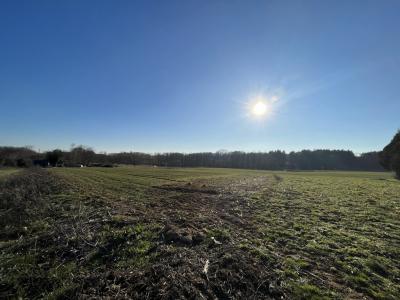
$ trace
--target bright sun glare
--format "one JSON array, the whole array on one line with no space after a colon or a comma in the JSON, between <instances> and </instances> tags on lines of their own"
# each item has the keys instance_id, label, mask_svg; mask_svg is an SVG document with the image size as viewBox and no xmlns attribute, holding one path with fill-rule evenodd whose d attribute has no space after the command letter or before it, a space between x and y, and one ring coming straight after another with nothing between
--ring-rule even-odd
<instances>
[{"instance_id":1,"label":"bright sun glare","mask_svg":"<svg viewBox=\"0 0 400 300\"><path fill-rule=\"evenodd\" d=\"M265 102L261 101L258 101L253 105L252 110L253 115L258 116L262 116L266 114L267 110L267 106Z\"/></svg>"},{"instance_id":2,"label":"bright sun glare","mask_svg":"<svg viewBox=\"0 0 400 300\"><path fill-rule=\"evenodd\" d=\"M260 93L247 98L249 99L245 102L245 106L247 114L246 115L247 117L256 121L263 121L269 119L273 115L275 106L276 106L278 99L278 95L267 95Z\"/></svg>"}]
</instances>

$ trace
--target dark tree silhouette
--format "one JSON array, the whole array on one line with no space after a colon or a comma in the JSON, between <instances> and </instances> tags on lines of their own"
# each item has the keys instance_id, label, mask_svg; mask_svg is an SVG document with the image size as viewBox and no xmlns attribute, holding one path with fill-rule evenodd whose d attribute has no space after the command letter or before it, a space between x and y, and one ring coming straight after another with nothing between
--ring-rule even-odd
<instances>
[{"instance_id":1,"label":"dark tree silhouette","mask_svg":"<svg viewBox=\"0 0 400 300\"><path fill-rule=\"evenodd\" d=\"M67 156L69 161L75 164L78 164L87 165L91 163L95 162L95 158L96 154L93 150L92 148L80 145L75 147L71 149Z\"/></svg>"},{"instance_id":2,"label":"dark tree silhouette","mask_svg":"<svg viewBox=\"0 0 400 300\"><path fill-rule=\"evenodd\" d=\"M164 153L150 154L137 152L105 153L95 153L91 148L83 146L77 146L68 151L55 150L42 154L26 148L6 147L0 147L0 166L29 166L34 161L47 159L52 166L57 165L62 158L63 166L99 166L117 164L142 165L153 165L167 167L213 167L270 170L345 170L378 171L384 170L380 164L379 153L375 152L364 153L359 156L348 150L305 150L287 153L281 150L265 152L219 151L215 153L208 152L196 153ZM381 154L381 159L386 167L394 170L400 163L399 155L392 157Z\"/></svg>"},{"instance_id":3,"label":"dark tree silhouette","mask_svg":"<svg viewBox=\"0 0 400 300\"><path fill-rule=\"evenodd\" d=\"M15 147L3 146L5 147L0 147L0 166L2 165L7 166L11 166L9 167L16 166L21 167L30 166L33 158L34 159L37 155L38 154L29 147Z\"/></svg>"},{"instance_id":4,"label":"dark tree silhouette","mask_svg":"<svg viewBox=\"0 0 400 300\"><path fill-rule=\"evenodd\" d=\"M50 164L52 166L56 166L59 161L60 161L63 156L63 152L61 150L57 149L53 150L46 153L46 158Z\"/></svg>"},{"instance_id":5,"label":"dark tree silhouette","mask_svg":"<svg viewBox=\"0 0 400 300\"><path fill-rule=\"evenodd\" d=\"M396 173L396 177L400 179L400 129L395 135L389 144L384 148L380 154L380 161L382 165L385 169L394 171Z\"/></svg>"}]
</instances>

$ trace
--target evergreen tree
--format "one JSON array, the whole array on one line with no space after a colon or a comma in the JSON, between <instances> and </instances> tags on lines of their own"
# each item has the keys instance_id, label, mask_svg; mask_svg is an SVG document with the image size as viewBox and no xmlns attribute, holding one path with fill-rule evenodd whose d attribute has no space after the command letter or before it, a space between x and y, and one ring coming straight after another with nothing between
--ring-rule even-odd
<instances>
[{"instance_id":1,"label":"evergreen tree","mask_svg":"<svg viewBox=\"0 0 400 300\"><path fill-rule=\"evenodd\" d=\"M396 172L396 176L400 179L400 130L399 130L388 145L384 148L380 154L380 162L383 167L388 170L391 170Z\"/></svg>"}]
</instances>

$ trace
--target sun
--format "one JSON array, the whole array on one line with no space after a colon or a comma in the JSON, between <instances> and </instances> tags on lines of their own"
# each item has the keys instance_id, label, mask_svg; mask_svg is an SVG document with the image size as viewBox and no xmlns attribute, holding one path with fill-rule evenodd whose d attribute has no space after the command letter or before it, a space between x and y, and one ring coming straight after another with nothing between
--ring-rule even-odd
<instances>
[{"instance_id":1,"label":"sun","mask_svg":"<svg viewBox=\"0 0 400 300\"><path fill-rule=\"evenodd\" d=\"M257 122L263 122L270 119L274 115L276 110L276 106L279 104L278 101L279 100L277 95L267 95L263 93L257 93L259 94L254 94L249 97L244 103L244 108L246 113L246 117Z\"/></svg>"},{"instance_id":2,"label":"sun","mask_svg":"<svg viewBox=\"0 0 400 300\"><path fill-rule=\"evenodd\" d=\"M251 109L252 114L255 116L264 116L267 112L267 104L264 102L260 100L253 104L253 105Z\"/></svg>"}]
</instances>

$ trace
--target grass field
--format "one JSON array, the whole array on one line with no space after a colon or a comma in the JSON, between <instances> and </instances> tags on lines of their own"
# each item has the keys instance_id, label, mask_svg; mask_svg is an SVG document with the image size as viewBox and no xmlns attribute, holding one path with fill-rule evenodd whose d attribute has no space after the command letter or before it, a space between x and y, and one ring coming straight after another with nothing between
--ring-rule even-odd
<instances>
[{"instance_id":1,"label":"grass field","mask_svg":"<svg viewBox=\"0 0 400 300\"><path fill-rule=\"evenodd\" d=\"M57 168L46 170L30 170L15 174L4 174L9 171L0 170L1 197L0 272L0 298L74 298L97 297L151 299L155 298L236 299L400 299L400 183L388 173L352 172L277 172L222 169L184 169L137 167L119 167L115 168Z\"/></svg>"},{"instance_id":2,"label":"grass field","mask_svg":"<svg viewBox=\"0 0 400 300\"><path fill-rule=\"evenodd\" d=\"M0 168L0 179L5 178L5 177L15 173L19 171L18 169L10 168L3 168L5 169Z\"/></svg>"}]
</instances>

